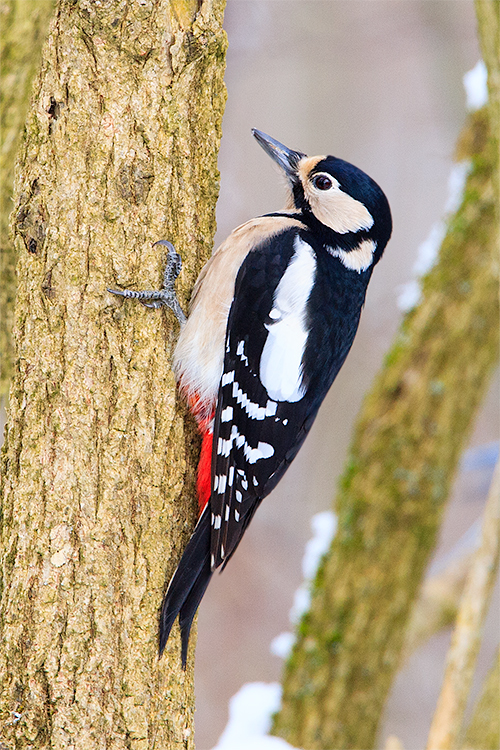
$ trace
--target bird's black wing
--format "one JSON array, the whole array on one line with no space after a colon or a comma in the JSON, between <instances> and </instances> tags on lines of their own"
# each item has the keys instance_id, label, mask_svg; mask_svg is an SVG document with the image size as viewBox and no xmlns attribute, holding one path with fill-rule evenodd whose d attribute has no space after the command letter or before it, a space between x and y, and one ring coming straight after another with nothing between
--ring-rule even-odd
<instances>
[{"instance_id":1,"label":"bird's black wing","mask_svg":"<svg viewBox=\"0 0 500 750\"><path fill-rule=\"evenodd\" d=\"M320 403L333 379L331 368L323 368L313 390L309 385L316 377L313 351L309 367L304 367L308 326L308 303L316 279L317 261L315 252L308 242L308 233L298 229L290 229L268 240L250 252L241 266L236 282L235 293L228 320L225 357L215 419L212 461L211 526L211 570L226 562L234 551L261 500L273 489L295 456L313 421ZM321 342L322 349L328 349L328 342Z\"/></svg>"}]
</instances>

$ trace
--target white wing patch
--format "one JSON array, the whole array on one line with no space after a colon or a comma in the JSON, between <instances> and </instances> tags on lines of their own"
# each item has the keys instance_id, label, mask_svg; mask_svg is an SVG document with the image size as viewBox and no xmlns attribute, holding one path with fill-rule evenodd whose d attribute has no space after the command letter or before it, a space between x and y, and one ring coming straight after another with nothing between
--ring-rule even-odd
<instances>
[{"instance_id":1,"label":"white wing patch","mask_svg":"<svg viewBox=\"0 0 500 750\"><path fill-rule=\"evenodd\" d=\"M316 270L316 261L313 249L310 245L297 236L294 242L295 252L275 292L273 307L269 314L272 322L266 325L268 335L262 353L260 365L260 378L271 399L278 401L297 402L306 394L302 381L302 360L308 336L308 329L306 325L306 307L315 280Z\"/></svg>"}]
</instances>

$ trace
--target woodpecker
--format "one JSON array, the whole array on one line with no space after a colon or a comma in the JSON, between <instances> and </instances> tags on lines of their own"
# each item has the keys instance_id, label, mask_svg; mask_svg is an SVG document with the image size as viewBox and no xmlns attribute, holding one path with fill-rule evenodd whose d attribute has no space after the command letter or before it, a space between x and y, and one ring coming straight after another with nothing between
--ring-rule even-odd
<instances>
[{"instance_id":1,"label":"woodpecker","mask_svg":"<svg viewBox=\"0 0 500 750\"><path fill-rule=\"evenodd\" d=\"M285 174L290 195L285 209L257 217L236 228L203 267L194 288L187 321L176 298L173 286L180 269L180 259L170 242L160 241L170 249L163 290L152 292L108 290L151 307L168 306L177 314L181 327L173 364L178 384L196 418L202 437L198 476L199 519L165 595L161 611L159 649L161 656L177 615L180 623L182 663L185 669L191 624L213 573L219 566L223 569L235 551L259 504L275 487L295 457L311 427L322 402L346 358L355 337L370 277L391 235L392 223L388 200L379 186L363 171L335 156L309 157L254 129L253 136Z\"/></svg>"}]
</instances>

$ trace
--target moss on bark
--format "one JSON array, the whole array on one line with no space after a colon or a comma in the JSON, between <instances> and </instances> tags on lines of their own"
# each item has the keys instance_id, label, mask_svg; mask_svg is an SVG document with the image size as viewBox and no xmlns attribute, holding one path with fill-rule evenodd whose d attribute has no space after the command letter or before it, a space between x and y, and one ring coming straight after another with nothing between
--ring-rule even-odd
<instances>
[{"instance_id":1,"label":"moss on bark","mask_svg":"<svg viewBox=\"0 0 500 750\"><path fill-rule=\"evenodd\" d=\"M16 282L15 273L16 257L14 246L9 237L9 217L12 207L15 156L18 150L29 105L34 77L39 68L41 51L55 3L54 0L38 0L34 4L21 0L8 0L0 5L0 57L1 65L0 130L2 145L0 152L0 372L0 396L6 395L11 375L12 348L11 333L13 319Z\"/></svg>"},{"instance_id":2,"label":"moss on bark","mask_svg":"<svg viewBox=\"0 0 500 750\"><path fill-rule=\"evenodd\" d=\"M2 593L0 615L0 737L7 748L193 748L193 651L186 672L181 669L177 629L161 662L157 656L158 610L163 592L195 520L194 469L198 443L193 425L178 399L169 362L178 327L172 315L125 304L105 291L107 286L159 287L164 263L162 250L152 244L161 237L173 241L185 262L178 286L185 305L194 280L212 248L218 187L217 159L225 97L223 81L226 41L222 28L223 0L196 2L60 0L47 40L19 162L12 227L19 259L14 336L16 355L2 465Z\"/></svg>"}]
</instances>

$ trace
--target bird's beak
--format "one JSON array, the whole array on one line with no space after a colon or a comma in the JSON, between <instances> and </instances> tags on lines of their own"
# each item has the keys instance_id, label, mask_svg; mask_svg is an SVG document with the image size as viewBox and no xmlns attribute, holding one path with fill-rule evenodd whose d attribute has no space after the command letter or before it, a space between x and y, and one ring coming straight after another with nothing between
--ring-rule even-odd
<instances>
[{"instance_id":1,"label":"bird's beak","mask_svg":"<svg viewBox=\"0 0 500 750\"><path fill-rule=\"evenodd\" d=\"M294 151L288 148L281 143L260 131L256 129L252 129L252 133L257 141L266 152L284 171L287 176L292 182L296 182L298 178L297 168L300 160L306 156L303 152Z\"/></svg>"}]
</instances>

